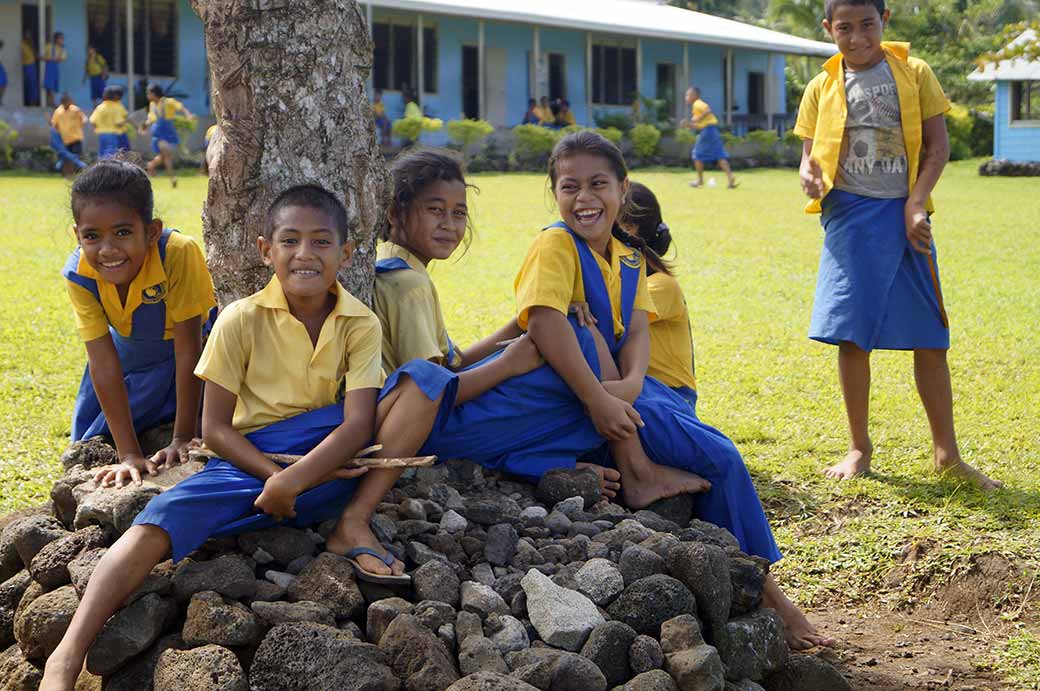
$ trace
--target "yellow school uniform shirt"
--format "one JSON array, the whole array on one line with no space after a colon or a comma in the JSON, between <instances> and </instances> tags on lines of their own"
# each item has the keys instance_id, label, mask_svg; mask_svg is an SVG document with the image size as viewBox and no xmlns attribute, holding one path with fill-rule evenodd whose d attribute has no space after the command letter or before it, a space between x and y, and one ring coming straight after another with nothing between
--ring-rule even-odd
<instances>
[{"instance_id":1,"label":"yellow school uniform shirt","mask_svg":"<svg viewBox=\"0 0 1040 691\"><path fill-rule=\"evenodd\" d=\"M83 126L87 116L74 104L67 107L59 106L52 115L51 122L60 135L64 144L69 144L83 140Z\"/></svg>"},{"instance_id":2,"label":"yellow school uniform shirt","mask_svg":"<svg viewBox=\"0 0 1040 691\"><path fill-rule=\"evenodd\" d=\"M209 127L206 131L204 136L204 140L208 142L212 139L216 132L219 126L218 124L214 124Z\"/></svg>"},{"instance_id":3,"label":"yellow school uniform shirt","mask_svg":"<svg viewBox=\"0 0 1040 691\"><path fill-rule=\"evenodd\" d=\"M569 110L565 112L561 112L558 118L558 124L565 126L576 125L576 119L572 111Z\"/></svg>"},{"instance_id":4,"label":"yellow school uniform shirt","mask_svg":"<svg viewBox=\"0 0 1040 691\"><path fill-rule=\"evenodd\" d=\"M691 115L693 119L695 129L700 130L708 126L718 124L718 120L715 115L711 112L709 104L698 98L691 106ZM704 120L696 121L697 118L705 114L708 113Z\"/></svg>"},{"instance_id":5,"label":"yellow school uniform shirt","mask_svg":"<svg viewBox=\"0 0 1040 691\"><path fill-rule=\"evenodd\" d=\"M23 39L21 45L22 65L32 65L38 60L32 44Z\"/></svg>"},{"instance_id":6,"label":"yellow school uniform shirt","mask_svg":"<svg viewBox=\"0 0 1040 691\"><path fill-rule=\"evenodd\" d=\"M566 315L572 303L586 301L578 251L570 234L563 228L550 228L537 235L514 281L519 326L526 331L530 309L537 306L552 308ZM645 260L641 253L627 246L615 237L611 237L609 246L610 260L592 251L607 287L613 312L615 336L619 338L625 332L620 312L621 292L620 261L636 261L640 262L640 274L633 309L646 311L652 318L657 314L647 287Z\"/></svg>"},{"instance_id":7,"label":"yellow school uniform shirt","mask_svg":"<svg viewBox=\"0 0 1040 691\"><path fill-rule=\"evenodd\" d=\"M67 53L64 47L61 47L48 42L45 46L43 57L46 61L62 62L66 61Z\"/></svg>"},{"instance_id":8,"label":"yellow school uniform shirt","mask_svg":"<svg viewBox=\"0 0 1040 691\"><path fill-rule=\"evenodd\" d=\"M164 340L172 339L174 324L199 316L205 316L216 303L211 278L201 249L193 239L181 233L172 232L167 242L165 262L161 259L156 245L151 248L140 271L129 287L125 305L120 299L115 285L103 279L81 253L76 273L97 281L100 303L89 290L70 281L66 283L74 311L78 330L83 341L92 341L108 333L109 323L122 336L130 336L134 311L143 304L163 300L166 306Z\"/></svg>"},{"instance_id":9,"label":"yellow school uniform shirt","mask_svg":"<svg viewBox=\"0 0 1040 691\"><path fill-rule=\"evenodd\" d=\"M820 165L824 187L822 198L811 200L804 209L808 213L820 213L822 199L833 187L838 167L847 114L844 67L842 56L839 52L824 63L823 71L808 84L803 95L794 132L802 138L813 140L811 155ZM909 56L910 43L882 42L881 47L895 80L900 110L900 117L908 163L908 188L912 191L917 178L923 141L922 126L923 121L950 110L950 104L929 65L925 61ZM925 207L930 212L935 210L930 197Z\"/></svg>"},{"instance_id":10,"label":"yellow school uniform shirt","mask_svg":"<svg viewBox=\"0 0 1040 691\"><path fill-rule=\"evenodd\" d=\"M366 306L350 294L337 282L334 287L337 303L321 327L316 346L312 344L305 326L291 314L280 281L274 276L264 289L248 297L234 302L222 311L208 339L195 371L196 376L221 386L237 396L233 427L244 434L289 417L336 403L345 392L366 388L380 388L384 380L381 364L381 338L379 320Z\"/></svg>"},{"instance_id":11,"label":"yellow school uniform shirt","mask_svg":"<svg viewBox=\"0 0 1040 691\"><path fill-rule=\"evenodd\" d=\"M156 122L161 108L165 119L172 119L179 111L183 109L183 105L176 99L168 97L162 97L159 102L150 102L149 107L149 112L147 117L146 124L152 124Z\"/></svg>"},{"instance_id":12,"label":"yellow school uniform shirt","mask_svg":"<svg viewBox=\"0 0 1040 691\"><path fill-rule=\"evenodd\" d=\"M106 59L97 52L93 57L88 57L85 68L87 75L92 77L104 74L108 69L108 65Z\"/></svg>"},{"instance_id":13,"label":"yellow school uniform shirt","mask_svg":"<svg viewBox=\"0 0 1040 691\"><path fill-rule=\"evenodd\" d=\"M674 277L663 272L657 272L647 277L649 293L658 314L650 323L650 358L647 374L657 379L669 387L688 387L696 390L693 343L687 305L680 285Z\"/></svg>"},{"instance_id":14,"label":"yellow school uniform shirt","mask_svg":"<svg viewBox=\"0 0 1040 691\"><path fill-rule=\"evenodd\" d=\"M372 103L372 107L373 115L377 118L385 116L385 104L381 101Z\"/></svg>"},{"instance_id":15,"label":"yellow school uniform shirt","mask_svg":"<svg viewBox=\"0 0 1040 691\"><path fill-rule=\"evenodd\" d=\"M128 113L124 106L118 101L108 100L103 100L92 112L89 119L97 134L119 134L123 132L128 117Z\"/></svg>"},{"instance_id":16,"label":"yellow school uniform shirt","mask_svg":"<svg viewBox=\"0 0 1040 691\"><path fill-rule=\"evenodd\" d=\"M424 264L405 248L392 242L383 242L377 249L377 259L402 258L411 268L376 274L374 306L382 328L382 363L387 375L413 359L429 360L451 368L461 366L461 352L452 351L436 288Z\"/></svg>"}]
</instances>

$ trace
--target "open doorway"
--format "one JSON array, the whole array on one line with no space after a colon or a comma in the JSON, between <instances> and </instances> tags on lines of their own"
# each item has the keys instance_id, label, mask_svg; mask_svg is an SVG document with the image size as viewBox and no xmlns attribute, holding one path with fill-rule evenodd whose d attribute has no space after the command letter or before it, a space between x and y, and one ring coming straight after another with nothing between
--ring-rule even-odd
<instances>
[{"instance_id":1,"label":"open doorway","mask_svg":"<svg viewBox=\"0 0 1040 691\"><path fill-rule=\"evenodd\" d=\"M675 117L677 113L677 86L676 79L677 73L676 66L671 63L657 63L656 72L655 99L664 101L664 104L658 113L658 120L667 117Z\"/></svg>"},{"instance_id":2,"label":"open doorway","mask_svg":"<svg viewBox=\"0 0 1040 691\"><path fill-rule=\"evenodd\" d=\"M39 7L35 4L21 4L21 33L19 37L19 44L27 31L30 35L30 41L35 55L40 55L43 51L44 45L39 45ZM36 63L36 81L35 88L25 80L23 74L23 106L40 106L40 93L39 86L42 80L42 64ZM45 25L45 35L50 39L52 20L52 10L51 6L46 6Z\"/></svg>"},{"instance_id":3,"label":"open doorway","mask_svg":"<svg viewBox=\"0 0 1040 691\"><path fill-rule=\"evenodd\" d=\"M757 115L765 114L766 110L765 97L765 75L760 72L749 72L747 76L748 78L747 92L748 104L748 114Z\"/></svg>"},{"instance_id":4,"label":"open doorway","mask_svg":"<svg viewBox=\"0 0 1040 691\"><path fill-rule=\"evenodd\" d=\"M565 66L565 56L560 53L548 53L548 95L551 101L567 98Z\"/></svg>"},{"instance_id":5,"label":"open doorway","mask_svg":"<svg viewBox=\"0 0 1040 691\"><path fill-rule=\"evenodd\" d=\"M475 119L480 117L479 90L479 60L477 46L462 46L462 68L461 81L463 116L468 119Z\"/></svg>"}]
</instances>

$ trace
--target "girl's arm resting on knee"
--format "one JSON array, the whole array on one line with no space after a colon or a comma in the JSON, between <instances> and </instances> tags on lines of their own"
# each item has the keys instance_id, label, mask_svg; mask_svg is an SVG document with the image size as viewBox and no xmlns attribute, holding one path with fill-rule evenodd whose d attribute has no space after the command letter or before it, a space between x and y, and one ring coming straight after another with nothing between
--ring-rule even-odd
<instances>
[{"instance_id":1,"label":"girl's arm resting on knee","mask_svg":"<svg viewBox=\"0 0 1040 691\"><path fill-rule=\"evenodd\" d=\"M597 431L606 438L612 440L626 439L636 432L637 425L641 425L641 420L630 404L608 393L587 363L571 325L564 314L550 307L535 306L531 308L528 323L528 332L541 354L587 408Z\"/></svg>"},{"instance_id":2,"label":"girl's arm resting on knee","mask_svg":"<svg viewBox=\"0 0 1040 691\"><path fill-rule=\"evenodd\" d=\"M197 316L174 324L174 342L176 370L175 381L177 406L174 424L173 438L169 446L155 454L150 460L158 466L171 465L186 460L187 446L197 435L199 405L202 389L202 381L193 374L202 351L201 326L201 317Z\"/></svg>"},{"instance_id":3,"label":"girl's arm resting on knee","mask_svg":"<svg viewBox=\"0 0 1040 691\"><path fill-rule=\"evenodd\" d=\"M140 485L142 469L154 476L156 469L153 463L144 459L133 424L128 395L123 377L124 373L111 335L107 333L99 338L86 342L88 365L93 386L115 444L121 462L120 466L105 468L95 474L95 481L105 485L115 482L117 487L122 487L128 479Z\"/></svg>"},{"instance_id":4,"label":"girl's arm resting on knee","mask_svg":"<svg viewBox=\"0 0 1040 691\"><path fill-rule=\"evenodd\" d=\"M375 437L376 400L379 392L377 388L362 388L348 391L344 403L344 421L308 453L295 463L267 478L263 492L255 503L256 507L277 518L290 518L295 516L294 505L296 497L303 492L328 480L353 478L364 474L368 468L343 468L344 463L353 457Z\"/></svg>"},{"instance_id":5,"label":"girl's arm resting on knee","mask_svg":"<svg viewBox=\"0 0 1040 691\"><path fill-rule=\"evenodd\" d=\"M460 368L471 365L502 349L499 343L519 337L523 332L517 323L515 317L506 324L490 335L471 345L462 352L462 361Z\"/></svg>"},{"instance_id":6,"label":"girl's arm resting on knee","mask_svg":"<svg viewBox=\"0 0 1040 691\"><path fill-rule=\"evenodd\" d=\"M649 362L649 325L647 313L642 310L635 310L630 321L628 335L619 357L620 380L604 382L603 386L613 395L633 404L641 393Z\"/></svg>"},{"instance_id":7,"label":"girl's arm resting on knee","mask_svg":"<svg viewBox=\"0 0 1040 691\"><path fill-rule=\"evenodd\" d=\"M281 470L280 466L270 460L239 432L233 427L232 422L237 399L236 394L209 380L205 386L205 395L203 401L203 412L202 431L205 444L220 457L245 472L264 481Z\"/></svg>"}]
</instances>

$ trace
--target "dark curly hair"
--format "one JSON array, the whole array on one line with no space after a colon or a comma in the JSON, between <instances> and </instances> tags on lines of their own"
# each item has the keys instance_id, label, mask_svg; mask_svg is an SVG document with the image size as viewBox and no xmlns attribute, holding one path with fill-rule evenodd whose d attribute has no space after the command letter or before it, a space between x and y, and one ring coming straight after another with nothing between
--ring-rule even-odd
<instances>
[{"instance_id":1,"label":"dark curly hair","mask_svg":"<svg viewBox=\"0 0 1040 691\"><path fill-rule=\"evenodd\" d=\"M111 201L132 209L140 218L143 223L148 223L154 219L154 199L151 183L145 170L128 156L110 158L95 162L77 176L72 185L70 198L73 217L78 222L81 209L87 202Z\"/></svg>"},{"instance_id":2,"label":"dark curly hair","mask_svg":"<svg viewBox=\"0 0 1040 691\"><path fill-rule=\"evenodd\" d=\"M390 233L389 211L393 211L395 216L402 221L408 217L416 200L429 185L439 181L450 182L460 182L468 188L477 189L474 185L468 184L465 179L463 165L459 157L449 150L433 148L414 147L397 156L391 164L391 173L393 184L392 196L386 220L381 231L381 238L389 241ZM467 217L467 231L463 239L464 248L468 249L471 242L473 229L471 217Z\"/></svg>"}]
</instances>

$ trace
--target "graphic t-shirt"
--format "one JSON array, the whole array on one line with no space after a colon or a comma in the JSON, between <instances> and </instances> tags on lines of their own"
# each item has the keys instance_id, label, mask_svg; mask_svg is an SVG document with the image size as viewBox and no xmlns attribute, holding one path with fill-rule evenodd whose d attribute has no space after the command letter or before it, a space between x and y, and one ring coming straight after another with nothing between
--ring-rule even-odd
<instances>
[{"instance_id":1,"label":"graphic t-shirt","mask_svg":"<svg viewBox=\"0 0 1040 691\"><path fill-rule=\"evenodd\" d=\"M908 166L906 149L901 123L896 81L886 60L865 71L845 71L847 114L845 133L842 143L837 174L834 186L839 189L865 196L888 199L908 196Z\"/></svg>"}]
</instances>

